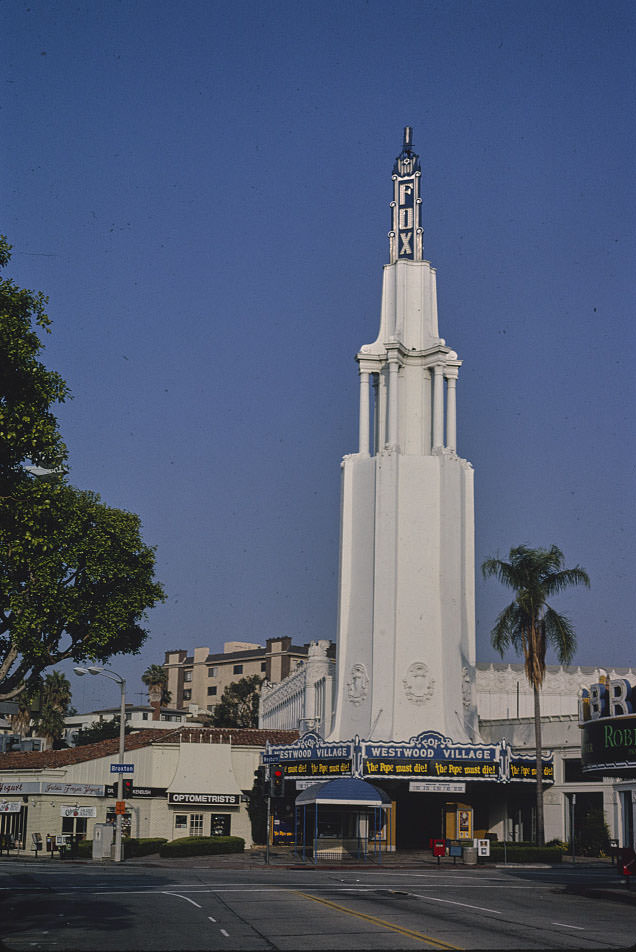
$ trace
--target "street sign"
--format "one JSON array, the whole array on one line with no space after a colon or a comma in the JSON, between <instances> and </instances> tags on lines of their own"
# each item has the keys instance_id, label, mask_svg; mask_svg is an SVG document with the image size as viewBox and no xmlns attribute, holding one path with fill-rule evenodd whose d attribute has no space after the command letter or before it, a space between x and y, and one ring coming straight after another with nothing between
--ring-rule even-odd
<instances>
[{"instance_id":1,"label":"street sign","mask_svg":"<svg viewBox=\"0 0 636 952\"><path fill-rule=\"evenodd\" d=\"M134 764L129 764L111 763L110 768L110 773L134 773Z\"/></svg>"},{"instance_id":2,"label":"street sign","mask_svg":"<svg viewBox=\"0 0 636 952\"><path fill-rule=\"evenodd\" d=\"M125 814L126 810L126 806L125 801L116 801L115 806L115 813L121 815Z\"/></svg>"}]
</instances>

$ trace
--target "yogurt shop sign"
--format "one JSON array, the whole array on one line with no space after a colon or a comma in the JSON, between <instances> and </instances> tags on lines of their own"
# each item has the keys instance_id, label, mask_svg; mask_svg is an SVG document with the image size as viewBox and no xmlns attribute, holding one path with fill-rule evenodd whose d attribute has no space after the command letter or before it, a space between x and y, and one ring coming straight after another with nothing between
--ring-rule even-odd
<instances>
[{"instance_id":1,"label":"yogurt shop sign","mask_svg":"<svg viewBox=\"0 0 636 952\"><path fill-rule=\"evenodd\" d=\"M636 773L636 687L623 677L597 682L582 692L579 716L579 725L582 730L582 764L584 772L627 773Z\"/></svg>"}]
</instances>

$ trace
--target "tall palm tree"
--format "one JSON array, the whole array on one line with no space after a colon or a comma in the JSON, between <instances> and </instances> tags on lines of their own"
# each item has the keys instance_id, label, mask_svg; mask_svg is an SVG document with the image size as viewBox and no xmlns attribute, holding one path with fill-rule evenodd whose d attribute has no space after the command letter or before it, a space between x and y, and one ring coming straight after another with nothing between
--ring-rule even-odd
<instances>
[{"instance_id":1,"label":"tall palm tree","mask_svg":"<svg viewBox=\"0 0 636 952\"><path fill-rule=\"evenodd\" d=\"M146 670L142 676L142 682L147 685L150 689L161 689L161 694L160 705L164 707L171 703L172 696L167 687L168 679L168 674L164 667L156 664L151 664Z\"/></svg>"},{"instance_id":2,"label":"tall palm tree","mask_svg":"<svg viewBox=\"0 0 636 952\"><path fill-rule=\"evenodd\" d=\"M569 569L563 568L564 554L554 545L549 549L533 549L523 545L510 550L508 562L495 558L489 558L481 565L484 578L493 576L516 593L514 601L501 611L491 632L492 645L502 654L509 647L524 655L525 674L533 689L536 757L536 837L538 845L543 845L544 835L540 693L546 670L546 649L550 645L561 664L569 664L577 644L574 629L568 618L549 606L546 599L568 587L582 584L589 587L590 583L586 571L579 566Z\"/></svg>"}]
</instances>

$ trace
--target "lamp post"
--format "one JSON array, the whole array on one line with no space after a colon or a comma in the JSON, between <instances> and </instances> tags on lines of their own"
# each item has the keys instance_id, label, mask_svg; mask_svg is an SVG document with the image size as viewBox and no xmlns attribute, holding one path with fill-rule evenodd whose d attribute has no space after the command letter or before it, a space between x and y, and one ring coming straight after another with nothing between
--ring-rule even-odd
<instances>
[{"instance_id":1,"label":"lamp post","mask_svg":"<svg viewBox=\"0 0 636 952\"><path fill-rule=\"evenodd\" d=\"M110 669L92 666L86 668L78 666L73 669L79 677L86 674L101 675L119 683L121 692L119 750L119 763L121 766L124 762L125 732L125 690L126 680ZM115 845L114 862L122 862L122 815L117 812L115 830ZM117 800L121 801L123 797L123 775L120 769L117 782Z\"/></svg>"}]
</instances>

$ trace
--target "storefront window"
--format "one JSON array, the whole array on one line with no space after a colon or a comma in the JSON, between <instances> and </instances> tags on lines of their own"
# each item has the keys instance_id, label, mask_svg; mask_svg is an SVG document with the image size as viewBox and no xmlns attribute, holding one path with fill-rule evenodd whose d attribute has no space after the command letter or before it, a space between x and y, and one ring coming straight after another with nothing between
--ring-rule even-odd
<instances>
[{"instance_id":1,"label":"storefront window","mask_svg":"<svg viewBox=\"0 0 636 952\"><path fill-rule=\"evenodd\" d=\"M190 814L190 827L189 834L192 836L203 836L203 814Z\"/></svg>"},{"instance_id":2,"label":"storefront window","mask_svg":"<svg viewBox=\"0 0 636 952\"><path fill-rule=\"evenodd\" d=\"M181 814L175 814L175 830L182 830L187 829L188 823L188 819L187 815Z\"/></svg>"},{"instance_id":3,"label":"storefront window","mask_svg":"<svg viewBox=\"0 0 636 952\"><path fill-rule=\"evenodd\" d=\"M231 818L229 814L211 814L210 836L230 836Z\"/></svg>"}]
</instances>

